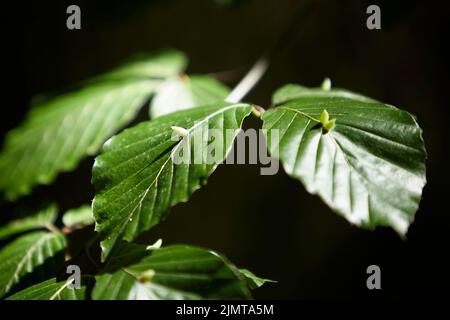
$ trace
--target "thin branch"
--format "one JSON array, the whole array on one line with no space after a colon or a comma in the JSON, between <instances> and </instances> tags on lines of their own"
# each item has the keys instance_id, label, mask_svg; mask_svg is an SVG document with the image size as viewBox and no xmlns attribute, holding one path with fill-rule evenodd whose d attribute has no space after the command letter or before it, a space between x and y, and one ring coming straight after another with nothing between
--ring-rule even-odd
<instances>
[{"instance_id":1,"label":"thin branch","mask_svg":"<svg viewBox=\"0 0 450 320\"><path fill-rule=\"evenodd\" d=\"M265 73L268 68L269 64L269 59L265 56L263 56L254 64L250 70L232 91L226 99L227 102L234 103L240 102L251 90L260 80Z\"/></svg>"},{"instance_id":2,"label":"thin branch","mask_svg":"<svg viewBox=\"0 0 450 320\"><path fill-rule=\"evenodd\" d=\"M51 223L46 223L45 226L45 228L49 230L51 232L55 234L59 234L60 232L60 230L55 226Z\"/></svg>"},{"instance_id":3,"label":"thin branch","mask_svg":"<svg viewBox=\"0 0 450 320\"><path fill-rule=\"evenodd\" d=\"M240 102L254 87L261 79L267 70L273 57L285 48L287 43L292 39L294 34L297 30L298 24L304 21L306 17L310 14L312 7L313 9L312 1L306 1L295 13L293 18L287 27L278 38L274 45L261 56L244 77L236 86L228 96L226 99L227 102L234 103Z\"/></svg>"}]
</instances>

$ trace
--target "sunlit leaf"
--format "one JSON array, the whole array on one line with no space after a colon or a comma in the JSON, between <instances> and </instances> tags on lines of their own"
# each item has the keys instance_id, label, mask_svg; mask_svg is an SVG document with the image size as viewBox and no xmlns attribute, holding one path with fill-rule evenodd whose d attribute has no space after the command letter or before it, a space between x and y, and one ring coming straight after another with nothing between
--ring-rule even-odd
<instances>
[{"instance_id":1,"label":"sunlit leaf","mask_svg":"<svg viewBox=\"0 0 450 320\"><path fill-rule=\"evenodd\" d=\"M317 194L334 210L353 224L372 229L377 226L391 226L401 235L405 234L417 211L423 188L426 182L425 171L425 162L426 154L420 128L414 118L408 113L392 106L345 90L324 90L320 88L307 88L295 85L288 85L277 91L274 96L275 108L264 113L263 118L264 123L263 128L267 130L268 145L272 154L279 157L285 170L289 175L299 179L310 193ZM335 119L326 129L320 119L325 120L324 109L329 113L329 119ZM273 139L274 134L278 135L280 139Z\"/></svg>"},{"instance_id":2,"label":"sunlit leaf","mask_svg":"<svg viewBox=\"0 0 450 320\"><path fill-rule=\"evenodd\" d=\"M130 242L142 232L151 228L164 218L170 208L180 202L187 201L189 197L205 180L226 157L239 130L243 120L251 112L251 106L244 104L230 104L222 103L213 105L185 110L163 116L151 121L143 122L132 128L125 131L109 140L104 146L102 154L97 157L93 169L93 182L96 188L96 194L93 204L94 215L96 222L96 230L100 233L103 260L120 237ZM211 144L210 134L214 128L216 135L214 144L219 147L212 158L208 151ZM184 137L178 137L172 128L175 126L183 128L190 133ZM189 161L174 161L183 158Z\"/></svg>"}]
</instances>

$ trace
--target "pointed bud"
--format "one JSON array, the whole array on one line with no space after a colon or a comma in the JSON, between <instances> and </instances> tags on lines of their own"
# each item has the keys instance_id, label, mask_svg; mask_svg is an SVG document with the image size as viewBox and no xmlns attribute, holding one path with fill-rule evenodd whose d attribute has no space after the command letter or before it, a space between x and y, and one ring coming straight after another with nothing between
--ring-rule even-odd
<instances>
[{"instance_id":1,"label":"pointed bud","mask_svg":"<svg viewBox=\"0 0 450 320\"><path fill-rule=\"evenodd\" d=\"M321 85L321 89L325 91L329 91L331 88L331 80L329 78L325 78L322 83Z\"/></svg>"},{"instance_id":2,"label":"pointed bud","mask_svg":"<svg viewBox=\"0 0 450 320\"><path fill-rule=\"evenodd\" d=\"M171 126L171 129L182 138L186 137L189 133L189 131L181 127L175 126Z\"/></svg>"},{"instance_id":3,"label":"pointed bud","mask_svg":"<svg viewBox=\"0 0 450 320\"><path fill-rule=\"evenodd\" d=\"M151 269L148 270L144 272L138 277L138 281L142 283L150 282L154 276L155 275L155 271Z\"/></svg>"},{"instance_id":4,"label":"pointed bud","mask_svg":"<svg viewBox=\"0 0 450 320\"><path fill-rule=\"evenodd\" d=\"M327 110L324 109L321 114L320 119L321 124L324 125L329 121L329 115L327 111Z\"/></svg>"},{"instance_id":5,"label":"pointed bud","mask_svg":"<svg viewBox=\"0 0 450 320\"><path fill-rule=\"evenodd\" d=\"M324 124L323 123L323 128L328 132L332 130L333 130L333 129L335 125L336 119L334 118L328 121Z\"/></svg>"},{"instance_id":6,"label":"pointed bud","mask_svg":"<svg viewBox=\"0 0 450 320\"><path fill-rule=\"evenodd\" d=\"M146 250L155 250L160 248L162 244L162 239L158 239L155 243L146 247Z\"/></svg>"}]
</instances>

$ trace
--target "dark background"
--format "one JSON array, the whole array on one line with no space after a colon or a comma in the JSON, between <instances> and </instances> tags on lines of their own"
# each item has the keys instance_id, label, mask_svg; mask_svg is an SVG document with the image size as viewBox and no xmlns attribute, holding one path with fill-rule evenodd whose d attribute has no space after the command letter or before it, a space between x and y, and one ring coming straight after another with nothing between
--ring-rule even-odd
<instances>
[{"instance_id":1,"label":"dark background","mask_svg":"<svg viewBox=\"0 0 450 320\"><path fill-rule=\"evenodd\" d=\"M180 49L190 57L189 73L213 73L232 70L225 79L232 87L260 55L276 43L280 45L264 78L245 100L268 106L272 92L283 84L294 82L315 87L328 75L334 84L398 106L416 115L422 128L429 157L427 164L428 181L416 219L409 229L406 241L402 241L391 229L381 227L372 232L356 228L334 213L316 197L308 194L299 182L288 177L281 169L277 176L260 176L258 165L220 166L210 179L207 186L196 192L188 203L176 206L167 220L141 238L152 240L162 237L166 243L184 243L212 248L226 254L233 262L258 274L279 281L255 291L255 298L425 298L442 297L449 287L448 243L449 211L448 197L447 134L449 130L447 93L449 83L445 65L448 55L444 45L449 39L443 31L448 23L447 14L439 1L315 1L301 20L291 24L306 1L279 0L237 1L237 5L223 6L211 0L149 1L38 1L2 8L2 69L1 143L6 132L20 123L29 108L29 100L37 94L55 91L111 68L134 54L169 47ZM4 217L22 208L35 206L44 201L56 201L63 210L88 202L94 197L89 175L93 159L84 160L76 172L61 174L53 186L37 187L33 195L23 198L16 204L2 203L1 210ZM380 4L382 13L382 30L371 31L366 28L366 7L372 3ZM366 287L366 267L371 264L380 265L382 274L382 291L369 291ZM66 7L78 3L82 12L82 31L66 30ZM279 39L290 24L292 32L280 43ZM261 126L258 121L252 120L246 126Z\"/></svg>"}]
</instances>

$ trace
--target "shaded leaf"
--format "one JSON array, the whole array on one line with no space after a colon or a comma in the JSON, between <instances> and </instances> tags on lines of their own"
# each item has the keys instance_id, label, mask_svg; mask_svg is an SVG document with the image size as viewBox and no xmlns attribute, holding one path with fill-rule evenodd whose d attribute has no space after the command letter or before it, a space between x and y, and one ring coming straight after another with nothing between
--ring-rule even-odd
<instances>
[{"instance_id":1,"label":"shaded leaf","mask_svg":"<svg viewBox=\"0 0 450 320\"><path fill-rule=\"evenodd\" d=\"M6 293L26 274L31 272L37 267L45 263L47 259L57 255L59 252L63 251L66 245L66 240L63 234L58 234L42 231L38 231L21 236L0 250L0 298Z\"/></svg>"},{"instance_id":2,"label":"shaded leaf","mask_svg":"<svg viewBox=\"0 0 450 320\"><path fill-rule=\"evenodd\" d=\"M130 265L124 265L119 269L96 276L96 283L92 293L93 300L112 299L145 300L176 299L246 299L251 297L245 281L236 268L220 255L209 250L183 245L175 245L153 250L145 250L145 246L141 245L139 254L143 256L140 260ZM133 245L132 255L125 245L117 254L116 262L125 257L125 261L129 261L130 255L135 257L139 249L137 245Z\"/></svg>"},{"instance_id":3,"label":"shaded leaf","mask_svg":"<svg viewBox=\"0 0 450 320\"><path fill-rule=\"evenodd\" d=\"M425 162L426 154L420 128L413 117L408 113L391 106L345 90L324 90L317 88L311 89L295 85L288 85L274 93L274 103L277 108L267 111L262 117L267 134L268 145L272 154L279 157L286 172L301 181L310 193L317 194L334 210L356 225L372 229L376 226L391 226L401 235L405 234L417 211L423 188L426 182L425 171ZM320 117L325 108L328 112L330 119L335 118L328 131L322 128ZM279 139L271 141L275 133L279 133Z\"/></svg>"},{"instance_id":4,"label":"shaded leaf","mask_svg":"<svg viewBox=\"0 0 450 320\"><path fill-rule=\"evenodd\" d=\"M190 76L184 75L184 76L172 78L163 83L155 96L152 100L150 106L150 116L153 119L162 115L176 111L203 105L211 104L224 101L230 91L226 86L209 76L194 75Z\"/></svg>"},{"instance_id":5,"label":"shaded leaf","mask_svg":"<svg viewBox=\"0 0 450 320\"><path fill-rule=\"evenodd\" d=\"M46 225L51 224L56 220L57 216L57 205L50 205L42 210L30 215L12 221L1 227L0 228L0 239L4 239L16 234L32 230L46 227Z\"/></svg>"},{"instance_id":6,"label":"shaded leaf","mask_svg":"<svg viewBox=\"0 0 450 320\"><path fill-rule=\"evenodd\" d=\"M70 227L72 227L76 225L86 225L90 224L94 222L93 214L92 211L91 206L87 205L86 205L81 206L81 207L69 210L64 214L62 220L65 226Z\"/></svg>"},{"instance_id":7,"label":"shaded leaf","mask_svg":"<svg viewBox=\"0 0 450 320\"><path fill-rule=\"evenodd\" d=\"M85 155L94 155L105 140L130 121L163 81L167 77L178 74L185 64L184 56L175 52L163 52L132 63L94 79L78 90L47 100L32 108L22 125L8 133L3 150L0 154L0 189L8 199L13 200L19 196L30 193L32 187L38 184L50 184L59 172L72 170Z\"/></svg>"},{"instance_id":8,"label":"shaded leaf","mask_svg":"<svg viewBox=\"0 0 450 320\"><path fill-rule=\"evenodd\" d=\"M87 299L86 292L86 286L82 283L79 289L69 287L71 280L59 281L55 278L53 278L48 280L32 286L25 289L7 298L7 300L83 300Z\"/></svg>"},{"instance_id":9,"label":"shaded leaf","mask_svg":"<svg viewBox=\"0 0 450 320\"><path fill-rule=\"evenodd\" d=\"M96 188L96 194L93 204L96 229L101 235L102 257L104 259L118 239L122 238L130 242L142 232L151 228L164 218L168 210L177 203L187 201L188 197L204 183L206 179L225 158L228 153L244 119L250 112L251 106L244 104L221 104L213 105L185 110L163 116L151 121L143 122L132 128L126 130L105 143L102 154L97 157L93 169L93 182ZM173 126L182 127L190 132L186 137L174 137ZM212 128L216 134L215 140L211 141ZM209 149L214 149L216 153L208 152ZM218 148L210 148L213 144Z\"/></svg>"}]
</instances>

